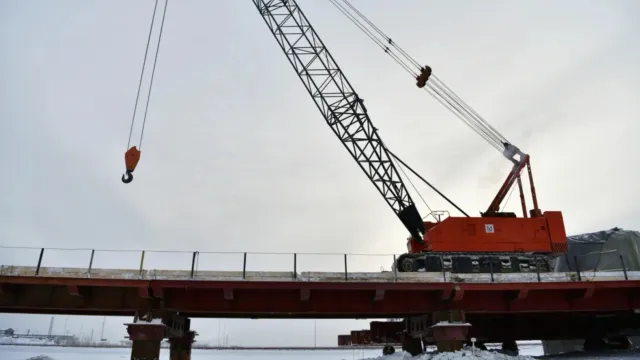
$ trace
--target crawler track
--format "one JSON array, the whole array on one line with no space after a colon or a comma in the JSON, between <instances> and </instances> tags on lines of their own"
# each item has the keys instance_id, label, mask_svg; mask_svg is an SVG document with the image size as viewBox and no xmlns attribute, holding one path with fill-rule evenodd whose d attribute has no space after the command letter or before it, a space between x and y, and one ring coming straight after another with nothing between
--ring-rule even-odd
<instances>
[{"instance_id":1,"label":"crawler track","mask_svg":"<svg viewBox=\"0 0 640 360\"><path fill-rule=\"evenodd\" d=\"M516 273L547 272L551 272L551 263L552 257L548 255L527 253L440 253L433 253L403 254L397 260L395 265L399 272L416 272L424 269L427 272L441 272L443 271L455 273Z\"/></svg>"}]
</instances>

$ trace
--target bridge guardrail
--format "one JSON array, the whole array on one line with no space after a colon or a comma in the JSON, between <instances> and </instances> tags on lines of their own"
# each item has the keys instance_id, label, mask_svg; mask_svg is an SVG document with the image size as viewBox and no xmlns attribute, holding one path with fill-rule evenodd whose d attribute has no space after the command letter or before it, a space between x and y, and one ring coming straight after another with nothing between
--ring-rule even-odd
<instances>
[{"instance_id":1,"label":"bridge guardrail","mask_svg":"<svg viewBox=\"0 0 640 360\"><path fill-rule=\"evenodd\" d=\"M554 273L517 273L459 274L444 272L440 273L403 273L395 271L392 265L398 255L388 254L277 253L203 252L136 250L108 250L13 247L0 247L0 276L43 276L140 279L223 280L238 280L317 281L436 282L534 282L620 280L640 279L640 272L627 270L623 256L617 251L602 252L602 256L618 257L619 269L600 270L596 269L580 269L580 259L576 256L573 262L565 258L573 271Z\"/></svg>"}]
</instances>

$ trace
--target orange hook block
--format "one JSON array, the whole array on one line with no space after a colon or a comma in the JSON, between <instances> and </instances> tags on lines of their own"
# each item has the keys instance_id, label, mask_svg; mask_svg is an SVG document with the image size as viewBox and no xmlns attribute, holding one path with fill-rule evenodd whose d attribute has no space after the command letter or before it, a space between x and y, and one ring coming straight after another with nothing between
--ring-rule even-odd
<instances>
[{"instance_id":1,"label":"orange hook block","mask_svg":"<svg viewBox=\"0 0 640 360\"><path fill-rule=\"evenodd\" d=\"M426 66L420 69L420 73L416 78L417 82L416 84L419 88L423 88L426 84L430 77L432 73L432 69L428 65L424 65Z\"/></svg>"},{"instance_id":2,"label":"orange hook block","mask_svg":"<svg viewBox=\"0 0 640 360\"><path fill-rule=\"evenodd\" d=\"M136 146L132 147L126 151L125 156L125 163L127 171L132 172L134 171L140 159L141 152L138 150Z\"/></svg>"},{"instance_id":3,"label":"orange hook block","mask_svg":"<svg viewBox=\"0 0 640 360\"><path fill-rule=\"evenodd\" d=\"M126 175L128 176L122 175L122 183L128 183L132 181L133 177L132 173L135 169L140 159L141 152L137 148L135 145L125 152L125 157Z\"/></svg>"}]
</instances>

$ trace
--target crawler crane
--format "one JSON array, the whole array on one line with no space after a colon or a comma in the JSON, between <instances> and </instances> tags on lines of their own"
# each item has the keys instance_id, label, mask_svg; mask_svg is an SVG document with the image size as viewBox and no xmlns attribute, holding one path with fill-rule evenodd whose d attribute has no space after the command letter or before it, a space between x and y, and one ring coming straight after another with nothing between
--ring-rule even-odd
<instances>
[{"instance_id":1,"label":"crawler crane","mask_svg":"<svg viewBox=\"0 0 640 360\"><path fill-rule=\"evenodd\" d=\"M530 164L530 157L508 141L457 96L433 74L431 67L421 65L400 50L410 61L410 66L401 63L414 77L418 88L427 90L512 162L513 166L506 179L488 208L477 217L469 216L424 179L420 178L464 215L443 217L441 213L434 214L435 221L425 221L419 212L395 166L394 160L413 171L390 151L385 146L371 120L364 104L296 2L292 0L252 0L263 19L329 126L409 232L407 244L408 252L398 257L394 265L401 272L424 271L479 272L512 272L549 271L549 259L567 251L566 238L562 213L558 211L541 211L537 201ZM366 21L356 23L359 27L368 24L379 34L384 35L384 40L376 43L388 54L394 54L392 49L399 49L396 44L345 0L346 7L338 4L338 0L329 0L352 20L358 16ZM500 211L500 206L516 182L520 193L523 216L518 218L515 213ZM533 208L527 211L521 174L526 169L530 186ZM126 158L129 176L139 158L139 152L134 146Z\"/></svg>"}]
</instances>

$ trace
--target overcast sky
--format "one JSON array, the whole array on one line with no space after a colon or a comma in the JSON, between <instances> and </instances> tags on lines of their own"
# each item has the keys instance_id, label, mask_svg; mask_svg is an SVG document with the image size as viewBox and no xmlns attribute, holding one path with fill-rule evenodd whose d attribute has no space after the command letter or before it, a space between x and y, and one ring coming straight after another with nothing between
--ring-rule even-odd
<instances>
[{"instance_id":1,"label":"overcast sky","mask_svg":"<svg viewBox=\"0 0 640 360\"><path fill-rule=\"evenodd\" d=\"M131 185L120 183L132 111L153 1L18 1L0 0L0 159L6 172L0 180L0 245L69 248L340 253L403 253L407 231L327 126L251 1L182 0L169 4L140 162ZM518 1L412 1L352 0L355 5L417 60L433 67L434 73L512 142L531 155L539 203L543 209L563 210L568 234L620 227L640 230L640 174L636 141L640 128L640 3L633 0ZM510 163L425 92L418 89L406 73L329 3L321 0L299 0L300 5L365 103L386 145L472 215L485 210L510 168ZM231 344L312 345L313 321L227 320L226 329ZM368 326L366 321L318 321L318 345L334 345L337 334ZM0 315L0 327L48 331L49 316ZM46 252L43 265L86 266L89 252ZM138 254L98 253L96 267L138 267ZM189 268L189 254L147 258L147 268ZM1 250L0 263L35 265L38 252ZM264 256L249 265L261 270L289 270L291 257ZM218 320L197 320L193 323L202 341L217 342ZM99 331L102 319L69 317L67 329L78 334L92 327ZM298 270L342 270L339 256L330 260L301 262ZM213 256L200 266L241 269L241 257ZM114 340L124 337L123 318L109 318L105 335ZM432 208L455 211L424 186L419 190ZM376 270L391 263L391 258L360 261L359 270ZM53 330L63 332L65 320L60 316ZM516 195L507 208L518 212Z\"/></svg>"}]
</instances>

